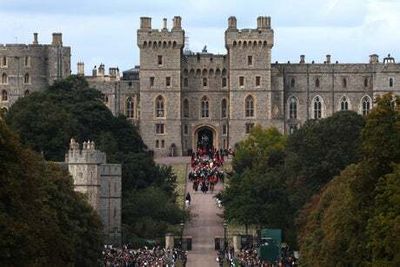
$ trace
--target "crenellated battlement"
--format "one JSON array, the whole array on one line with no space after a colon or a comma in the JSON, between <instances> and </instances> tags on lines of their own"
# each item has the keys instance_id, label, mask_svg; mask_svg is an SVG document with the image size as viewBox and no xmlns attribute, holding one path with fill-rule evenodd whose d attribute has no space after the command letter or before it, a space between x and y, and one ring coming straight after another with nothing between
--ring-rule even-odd
<instances>
[{"instance_id":1,"label":"crenellated battlement","mask_svg":"<svg viewBox=\"0 0 400 267\"><path fill-rule=\"evenodd\" d=\"M94 141L88 141L83 142L82 147L82 149L80 149L80 145L72 138L70 142L68 153L66 155L66 160L64 160L68 163L77 164L105 164L106 162L106 154L100 151L95 149L95 145Z\"/></svg>"}]
</instances>

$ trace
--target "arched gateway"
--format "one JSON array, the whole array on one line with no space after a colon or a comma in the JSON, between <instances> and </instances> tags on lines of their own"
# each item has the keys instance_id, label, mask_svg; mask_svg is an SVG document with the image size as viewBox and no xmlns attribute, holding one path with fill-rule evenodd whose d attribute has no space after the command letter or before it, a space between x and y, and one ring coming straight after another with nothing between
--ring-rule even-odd
<instances>
[{"instance_id":1,"label":"arched gateway","mask_svg":"<svg viewBox=\"0 0 400 267\"><path fill-rule=\"evenodd\" d=\"M218 147L216 132L212 127L208 126L200 126L194 131L193 146L194 151L199 147L207 148Z\"/></svg>"}]
</instances>

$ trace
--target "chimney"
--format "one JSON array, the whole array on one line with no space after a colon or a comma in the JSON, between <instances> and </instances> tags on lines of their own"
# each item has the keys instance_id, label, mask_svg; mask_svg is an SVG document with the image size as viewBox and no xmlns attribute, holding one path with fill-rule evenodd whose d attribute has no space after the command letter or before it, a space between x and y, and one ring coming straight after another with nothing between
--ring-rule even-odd
<instances>
[{"instance_id":1,"label":"chimney","mask_svg":"<svg viewBox=\"0 0 400 267\"><path fill-rule=\"evenodd\" d=\"M300 55L300 64L305 64L305 55Z\"/></svg>"},{"instance_id":2,"label":"chimney","mask_svg":"<svg viewBox=\"0 0 400 267\"><path fill-rule=\"evenodd\" d=\"M38 33L33 33L34 39L33 38L33 43L34 45L38 45Z\"/></svg>"},{"instance_id":3,"label":"chimney","mask_svg":"<svg viewBox=\"0 0 400 267\"><path fill-rule=\"evenodd\" d=\"M228 30L237 30L237 21L236 17L232 16L228 18Z\"/></svg>"},{"instance_id":4,"label":"chimney","mask_svg":"<svg viewBox=\"0 0 400 267\"><path fill-rule=\"evenodd\" d=\"M95 65L92 71L92 75L93 77L97 77L97 68Z\"/></svg>"},{"instance_id":5,"label":"chimney","mask_svg":"<svg viewBox=\"0 0 400 267\"><path fill-rule=\"evenodd\" d=\"M270 20L270 18L268 17L263 16L259 16L257 19L257 29L260 30L269 28Z\"/></svg>"},{"instance_id":6,"label":"chimney","mask_svg":"<svg viewBox=\"0 0 400 267\"><path fill-rule=\"evenodd\" d=\"M173 26L172 30L182 30L181 21L182 20L180 16L175 16L173 19Z\"/></svg>"},{"instance_id":7,"label":"chimney","mask_svg":"<svg viewBox=\"0 0 400 267\"><path fill-rule=\"evenodd\" d=\"M327 54L329 55L326 55L326 62L324 63L329 64L331 63L331 55Z\"/></svg>"},{"instance_id":8,"label":"chimney","mask_svg":"<svg viewBox=\"0 0 400 267\"><path fill-rule=\"evenodd\" d=\"M82 62L78 62L77 65L77 75L85 76L84 75L84 63Z\"/></svg>"},{"instance_id":9,"label":"chimney","mask_svg":"<svg viewBox=\"0 0 400 267\"><path fill-rule=\"evenodd\" d=\"M62 33L53 33L52 36L53 36L52 41L52 45L55 46L62 46Z\"/></svg>"},{"instance_id":10,"label":"chimney","mask_svg":"<svg viewBox=\"0 0 400 267\"><path fill-rule=\"evenodd\" d=\"M163 20L163 30L168 30L167 27L167 20L165 17Z\"/></svg>"},{"instance_id":11,"label":"chimney","mask_svg":"<svg viewBox=\"0 0 400 267\"><path fill-rule=\"evenodd\" d=\"M142 30L151 30L151 18L149 17L141 17L140 20L141 21L140 28Z\"/></svg>"}]
</instances>

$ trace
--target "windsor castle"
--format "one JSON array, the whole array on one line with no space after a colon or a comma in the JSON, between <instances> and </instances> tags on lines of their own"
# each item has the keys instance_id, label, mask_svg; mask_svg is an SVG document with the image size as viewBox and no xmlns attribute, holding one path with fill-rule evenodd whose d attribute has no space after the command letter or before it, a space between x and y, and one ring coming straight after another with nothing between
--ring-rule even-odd
<instances>
[{"instance_id":1,"label":"windsor castle","mask_svg":"<svg viewBox=\"0 0 400 267\"><path fill-rule=\"evenodd\" d=\"M327 117L340 110L353 110L364 115L372 109L374 96L389 92L398 93L400 80L400 67L390 55L381 60L377 55L370 55L368 64L345 64L332 61L328 54L323 63L308 62L303 54L297 63L271 63L271 54L274 43L274 35L270 17L257 17L255 29L238 29L236 17L229 17L225 35L225 45L227 53L222 55L208 53L206 49L197 54L185 48L185 32L181 23L181 17L174 17L170 30L165 19L163 29L153 29L150 17L142 17L137 32L137 45L140 51L140 65L120 73L119 68L109 68L107 74L103 64L94 67L91 76L86 77L91 87L100 90L104 96L104 102L114 115L123 114L138 127L145 143L156 156L188 155L204 136L217 148L230 148L246 136L254 125L274 126L286 133L291 133L307 120ZM0 45L0 108L6 110L19 98L44 88L55 80L71 75L71 48L63 45L61 33L54 33L52 44L40 44L36 33L32 44L12 44ZM77 67L77 75L85 75L84 63L80 62Z\"/></svg>"}]
</instances>

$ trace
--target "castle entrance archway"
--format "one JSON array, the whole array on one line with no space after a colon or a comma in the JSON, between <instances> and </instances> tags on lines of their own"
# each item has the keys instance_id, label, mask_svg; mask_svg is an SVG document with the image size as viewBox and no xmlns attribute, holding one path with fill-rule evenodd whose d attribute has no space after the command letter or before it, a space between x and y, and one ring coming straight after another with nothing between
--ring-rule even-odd
<instances>
[{"instance_id":1,"label":"castle entrance archway","mask_svg":"<svg viewBox=\"0 0 400 267\"><path fill-rule=\"evenodd\" d=\"M198 127L194 134L194 141L195 139L194 149L201 148L210 148L217 147L216 140L216 131L212 128L207 126Z\"/></svg>"}]
</instances>

